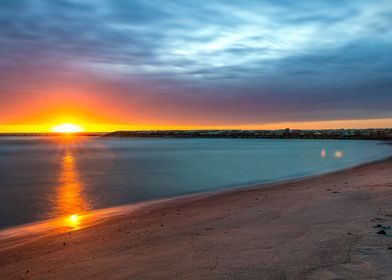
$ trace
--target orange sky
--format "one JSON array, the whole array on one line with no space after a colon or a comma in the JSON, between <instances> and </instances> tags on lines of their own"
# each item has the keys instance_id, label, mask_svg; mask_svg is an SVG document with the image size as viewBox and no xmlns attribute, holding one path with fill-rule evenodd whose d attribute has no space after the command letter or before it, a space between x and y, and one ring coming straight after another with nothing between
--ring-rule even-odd
<instances>
[{"instance_id":1,"label":"orange sky","mask_svg":"<svg viewBox=\"0 0 392 280\"><path fill-rule=\"evenodd\" d=\"M81 126L85 132L107 132L119 130L143 130L166 129L282 129L286 128L295 129L329 129L352 128L386 128L391 127L392 119L381 119L359 120L329 121L307 122L293 122L275 123L259 125L255 124L232 126L195 126L157 125L140 124L136 123L132 124L106 123L93 123L87 122L82 117L70 116L66 117L62 117L54 118L53 121L48 121L47 123L37 124L30 123L28 124L0 124L0 133L9 132L51 132L54 126L66 122L74 123Z\"/></svg>"},{"instance_id":2,"label":"orange sky","mask_svg":"<svg viewBox=\"0 0 392 280\"><path fill-rule=\"evenodd\" d=\"M235 106L233 110L233 116L230 121L215 120L220 117L219 113L212 116L215 110L213 106L197 108L197 113L190 114L180 106L176 106L175 102L170 103L164 100L155 102L150 98L144 101L143 98L137 99L123 99L107 94L99 94L99 90L92 87L86 89L74 88L63 86L66 90L60 91L39 92L38 94L28 93L32 97L28 99L15 99L1 107L0 132L51 132L54 126L64 123L71 123L79 125L87 132L106 132L120 130L184 129L280 129L284 128L299 129L379 128L392 127L392 118L359 120L308 121L297 121L285 122L264 120L260 117L260 122L249 123L241 119L236 123ZM241 117L244 113L240 112L237 116Z\"/></svg>"},{"instance_id":3,"label":"orange sky","mask_svg":"<svg viewBox=\"0 0 392 280\"><path fill-rule=\"evenodd\" d=\"M359 120L308 121L281 122L277 121L263 121L262 117L259 122L248 123L243 120L233 121L234 117L229 121L216 121L218 114L212 116L216 119L210 120L212 112L216 109L212 107L198 108L199 112L189 115L187 111L180 107L176 107L174 102L170 103L164 100L155 102L150 98L144 101L143 98L130 100L117 97L107 94L99 94L100 89L92 87L88 88L61 86L66 89L59 91L39 92L38 94L28 93L32 97L28 99L15 99L1 107L0 132L51 132L54 126L64 123L71 123L79 125L87 132L106 132L120 130L184 129L281 129L286 128L299 129L372 128L384 128L392 126L392 118ZM237 115L241 117L242 113Z\"/></svg>"}]
</instances>

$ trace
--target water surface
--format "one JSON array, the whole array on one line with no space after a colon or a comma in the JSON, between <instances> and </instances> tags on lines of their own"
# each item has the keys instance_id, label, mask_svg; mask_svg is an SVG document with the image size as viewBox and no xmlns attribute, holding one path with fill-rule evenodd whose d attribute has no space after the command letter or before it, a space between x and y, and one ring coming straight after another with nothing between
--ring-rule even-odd
<instances>
[{"instance_id":1,"label":"water surface","mask_svg":"<svg viewBox=\"0 0 392 280\"><path fill-rule=\"evenodd\" d=\"M82 137L1 137L0 142L0 228L23 224L50 218L68 217L71 223L80 214L90 210L143 201L211 190L229 188L259 183L267 183L333 171L386 157L392 155L392 147L377 141L334 140L280 140L258 139L149 139Z\"/></svg>"}]
</instances>

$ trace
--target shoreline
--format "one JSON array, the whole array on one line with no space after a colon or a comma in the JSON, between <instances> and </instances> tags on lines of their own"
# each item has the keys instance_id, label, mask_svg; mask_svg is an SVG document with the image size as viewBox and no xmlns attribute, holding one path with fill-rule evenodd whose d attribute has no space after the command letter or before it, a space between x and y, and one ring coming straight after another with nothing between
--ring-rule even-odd
<instances>
[{"instance_id":1,"label":"shoreline","mask_svg":"<svg viewBox=\"0 0 392 280\"><path fill-rule=\"evenodd\" d=\"M214 196L235 194L239 192L273 188L319 177L333 175L336 173L344 172L353 169L392 160L391 156L371 161L332 171L327 171L323 173L302 176L295 178L284 179L272 182L246 184L224 188L213 189L208 191L195 192L171 197L160 198L121 205L92 210L78 214L79 218L77 225L69 225L69 216L62 217L37 221L25 224L17 225L0 229L0 251L26 243L30 242L30 239L34 239L57 234L65 233L90 227L106 221L107 219L114 218L125 215L138 215L139 212L160 209L172 204L181 204L209 198ZM5 246L3 245L11 242L12 245ZM386 142L387 146L392 144L390 142Z\"/></svg>"},{"instance_id":2,"label":"shoreline","mask_svg":"<svg viewBox=\"0 0 392 280\"><path fill-rule=\"evenodd\" d=\"M186 199L173 199L158 206L141 208L131 213L112 216L99 223L77 230L41 237L3 249L0 261L0 279L18 279L27 277L33 279L51 278L62 279L88 278L105 279L114 275L116 279L201 279L259 279L332 279L337 278L360 279L370 278L387 279L392 272L392 231L388 227L392 225L392 206L389 202L392 194L392 157L326 174L259 186L219 191L218 193L198 194L198 198ZM376 234L383 229L386 234Z\"/></svg>"}]
</instances>

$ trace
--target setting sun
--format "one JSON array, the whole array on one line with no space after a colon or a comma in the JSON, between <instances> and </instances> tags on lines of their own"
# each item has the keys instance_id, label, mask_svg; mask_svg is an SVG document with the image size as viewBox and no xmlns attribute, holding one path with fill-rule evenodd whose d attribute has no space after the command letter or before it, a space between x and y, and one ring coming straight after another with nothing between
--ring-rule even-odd
<instances>
[{"instance_id":1,"label":"setting sun","mask_svg":"<svg viewBox=\"0 0 392 280\"><path fill-rule=\"evenodd\" d=\"M80 126L75 124L69 123L65 123L53 127L52 130L53 132L60 133L73 133L82 132L84 129Z\"/></svg>"}]
</instances>

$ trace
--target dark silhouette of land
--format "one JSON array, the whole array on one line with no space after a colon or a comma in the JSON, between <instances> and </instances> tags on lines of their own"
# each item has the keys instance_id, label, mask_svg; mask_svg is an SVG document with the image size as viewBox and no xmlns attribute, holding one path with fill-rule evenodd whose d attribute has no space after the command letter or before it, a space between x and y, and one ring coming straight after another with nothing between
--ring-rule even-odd
<instances>
[{"instance_id":1,"label":"dark silhouette of land","mask_svg":"<svg viewBox=\"0 0 392 280\"><path fill-rule=\"evenodd\" d=\"M79 136L92 136L115 137L153 138L254 138L277 139L342 139L365 140L392 140L392 128L378 129L339 129L317 130L293 130L286 128L288 129L272 130L146 130L103 132L89 132L73 133L70 135ZM17 137L18 136L24 137L33 136L63 136L69 134L59 133L35 133L25 133L0 133L0 137L11 136Z\"/></svg>"},{"instance_id":2,"label":"dark silhouette of land","mask_svg":"<svg viewBox=\"0 0 392 280\"><path fill-rule=\"evenodd\" d=\"M288 129L276 130L157 130L135 131L118 131L106 134L105 137L129 137L166 138L252 138L287 139L347 139L370 140L392 140L392 128L387 129L341 129L319 130L292 130Z\"/></svg>"}]
</instances>

